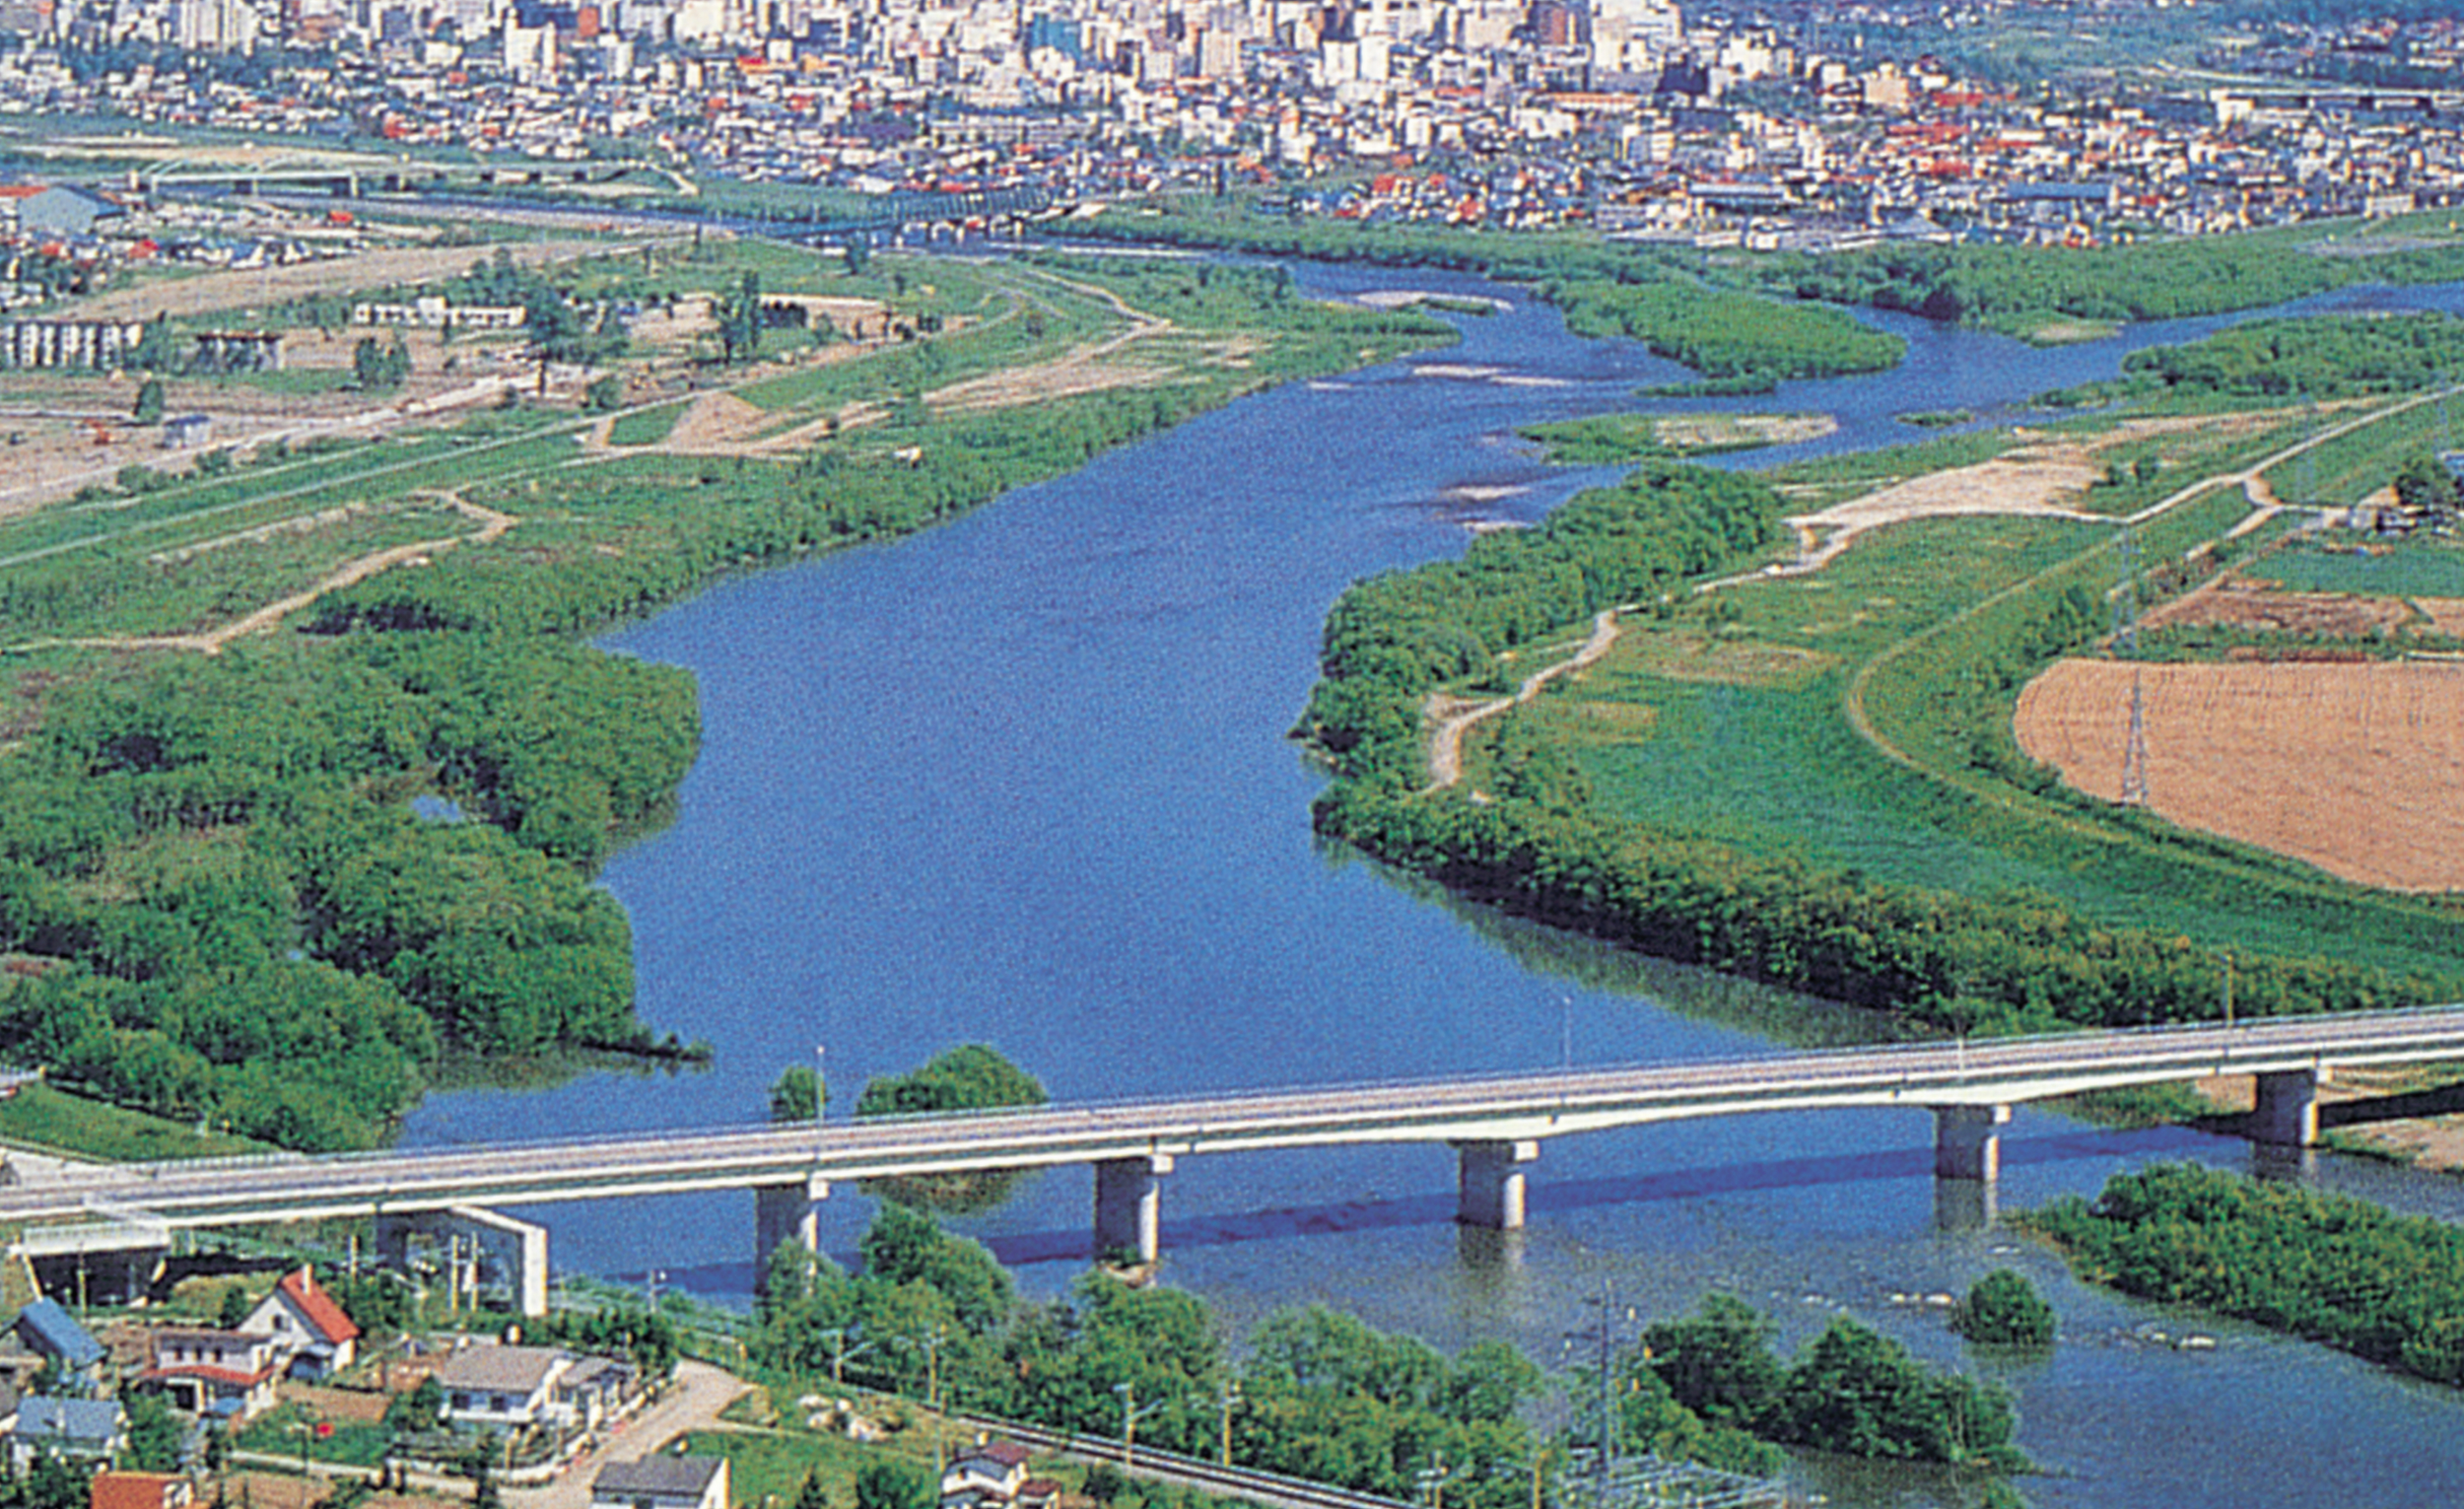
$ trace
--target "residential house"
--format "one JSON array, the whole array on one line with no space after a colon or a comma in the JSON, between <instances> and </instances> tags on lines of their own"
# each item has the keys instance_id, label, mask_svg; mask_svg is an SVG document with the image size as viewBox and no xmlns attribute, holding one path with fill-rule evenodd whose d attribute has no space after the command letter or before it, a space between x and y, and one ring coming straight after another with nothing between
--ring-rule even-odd
<instances>
[{"instance_id":1,"label":"residential house","mask_svg":"<svg viewBox=\"0 0 2464 1509\"><path fill-rule=\"evenodd\" d=\"M729 1509L729 1463L724 1457L678 1457L660 1453L637 1461L610 1463L601 1468L591 1483L591 1509Z\"/></svg>"},{"instance_id":2,"label":"residential house","mask_svg":"<svg viewBox=\"0 0 2464 1509\"><path fill-rule=\"evenodd\" d=\"M559 1391L579 1364L590 1360L559 1348L510 1344L479 1344L454 1352L435 1374L445 1396L445 1419L453 1429L514 1431L534 1427L571 1428L595 1423L587 1410L597 1392L588 1388Z\"/></svg>"},{"instance_id":3,"label":"residential house","mask_svg":"<svg viewBox=\"0 0 2464 1509\"><path fill-rule=\"evenodd\" d=\"M159 1330L152 1335L152 1362L138 1380L141 1387L164 1394L175 1406L195 1414L237 1421L248 1419L275 1403L276 1384L290 1352L275 1336L242 1332L179 1328Z\"/></svg>"},{"instance_id":4,"label":"residential house","mask_svg":"<svg viewBox=\"0 0 2464 1509\"><path fill-rule=\"evenodd\" d=\"M980 1444L952 1461L942 1475L939 1491L940 1509L1046 1509L1057 1501L1061 1489L1057 1482L1028 1476L1028 1449L1008 1440Z\"/></svg>"},{"instance_id":5,"label":"residential house","mask_svg":"<svg viewBox=\"0 0 2464 1509\"><path fill-rule=\"evenodd\" d=\"M286 1370L294 1377L321 1378L352 1365L359 1330L330 1294L315 1283L311 1269L304 1267L284 1276L277 1285L238 1326L240 1333L273 1338L287 1351Z\"/></svg>"},{"instance_id":6,"label":"residential house","mask_svg":"<svg viewBox=\"0 0 2464 1509\"><path fill-rule=\"evenodd\" d=\"M33 1396L21 1401L8 1437L9 1456L13 1469L22 1475L42 1451L52 1451L72 1460L107 1461L126 1448L126 1419L117 1401Z\"/></svg>"},{"instance_id":7,"label":"residential house","mask_svg":"<svg viewBox=\"0 0 2464 1509\"><path fill-rule=\"evenodd\" d=\"M106 1470L97 1473L90 1485L89 1509L188 1509L194 1500L193 1482L182 1475Z\"/></svg>"},{"instance_id":8,"label":"residential house","mask_svg":"<svg viewBox=\"0 0 2464 1509\"><path fill-rule=\"evenodd\" d=\"M72 1380L81 1385L90 1385L93 1368L105 1357L105 1348L57 1302L46 1298L34 1300L21 1311L12 1328L13 1335L30 1351L53 1365L54 1374L65 1383ZM54 1393L83 1392L55 1386Z\"/></svg>"}]
</instances>

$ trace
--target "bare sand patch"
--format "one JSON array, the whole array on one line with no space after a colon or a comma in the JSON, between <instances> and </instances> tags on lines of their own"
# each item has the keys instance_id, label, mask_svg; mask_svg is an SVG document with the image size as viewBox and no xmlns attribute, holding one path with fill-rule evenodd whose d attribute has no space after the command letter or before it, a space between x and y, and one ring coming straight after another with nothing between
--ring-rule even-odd
<instances>
[{"instance_id":1,"label":"bare sand patch","mask_svg":"<svg viewBox=\"0 0 2464 1509\"><path fill-rule=\"evenodd\" d=\"M2413 616L2401 599L2341 593L2285 591L2272 588L2268 583L2240 578L2225 578L2162 604L2141 616L2142 626L2215 626L2328 638L2361 638L2379 630L2393 631Z\"/></svg>"},{"instance_id":2,"label":"bare sand patch","mask_svg":"<svg viewBox=\"0 0 2464 1509\"><path fill-rule=\"evenodd\" d=\"M2464 662L2156 664L2072 659L2059 662L2023 689L2015 718L2019 742L2026 753L2057 768L2072 787L2106 800L2119 800L2134 674L2141 688L2150 806L2171 821L2299 858L2346 879L2407 892L2464 889Z\"/></svg>"},{"instance_id":3,"label":"bare sand patch","mask_svg":"<svg viewBox=\"0 0 2464 1509\"><path fill-rule=\"evenodd\" d=\"M2418 597L2411 600L2414 607L2427 622L2424 626L2428 632L2439 635L2464 637L2464 598L2430 597Z\"/></svg>"},{"instance_id":4,"label":"bare sand patch","mask_svg":"<svg viewBox=\"0 0 2464 1509\"><path fill-rule=\"evenodd\" d=\"M741 446L776 420L777 416L727 391L713 391L692 400L662 443L652 448L681 452L710 451Z\"/></svg>"}]
</instances>

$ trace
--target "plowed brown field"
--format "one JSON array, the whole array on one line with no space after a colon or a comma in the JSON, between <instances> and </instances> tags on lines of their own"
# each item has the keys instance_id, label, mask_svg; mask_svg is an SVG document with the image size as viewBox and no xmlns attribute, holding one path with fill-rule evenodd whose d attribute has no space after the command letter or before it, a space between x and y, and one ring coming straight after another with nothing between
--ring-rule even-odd
<instances>
[{"instance_id":1,"label":"plowed brown field","mask_svg":"<svg viewBox=\"0 0 2464 1509\"><path fill-rule=\"evenodd\" d=\"M2403 891L2464 889L2464 664L2424 662L2175 664L2140 665L2150 806L2169 820L2302 859L2348 879ZM2024 688L2017 712L2018 741L2031 757L2055 766L2073 787L2107 800L2119 800L2134 666L2110 661L2065 659Z\"/></svg>"}]
</instances>

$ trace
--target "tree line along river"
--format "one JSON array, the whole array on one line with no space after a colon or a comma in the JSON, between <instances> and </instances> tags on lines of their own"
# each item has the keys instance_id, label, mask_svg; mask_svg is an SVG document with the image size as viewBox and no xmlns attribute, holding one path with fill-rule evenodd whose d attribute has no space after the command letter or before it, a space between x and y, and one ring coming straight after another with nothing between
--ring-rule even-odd
<instances>
[{"instance_id":1,"label":"tree line along river","mask_svg":"<svg viewBox=\"0 0 2464 1509\"><path fill-rule=\"evenodd\" d=\"M1851 1014L1474 912L1312 842L1307 808L1321 782L1284 737L1312 683L1324 611L1353 579L1460 551L1471 519L1532 518L1614 471L1545 468L1512 433L1522 425L1630 408L1828 411L1841 427L1822 441L1735 458L1743 465L1918 438L1892 414L1992 406L2113 374L2125 350L2201 335L2224 320L2184 321L2054 351L1911 319L1874 316L1910 340L1908 363L1888 375L1789 384L1763 400L1637 402L1633 390L1687 375L1630 345L1580 341L1522 292L1453 275L1298 268L1303 288L1324 298L1401 287L1508 299L1509 312L1462 319L1463 343L1388 367L1259 394L920 537L732 581L607 640L614 650L689 666L700 679L706 741L671 827L615 858L603 877L634 919L643 1020L717 1048L707 1073L593 1074L552 1089L437 1093L408 1119L406 1146L759 1120L778 1072L821 1059L842 1111L866 1075L903 1070L954 1042L992 1042L1065 1100L1758 1053L1859 1033ZM2464 1490L2464 1401L2291 1339L2128 1303L2071 1281L2057 1260L1936 1200L1929 1115L1846 1110L1697 1121L1549 1141L1534 1171L1531 1229L1509 1240L1454 1227L1453 1153L1443 1146L1329 1149L1183 1161L1163 1188L1165 1274L1245 1325L1277 1305L1321 1300L1447 1346L1501 1336L1552 1365L1604 1280L1647 1318L1679 1314L1717 1286L1774 1312L1791 1346L1844 1307L1937 1362L1964 1358L1924 1295L1960 1290L1995 1265L2026 1270L2061 1312L2065 1343L2038 1362L1964 1361L2015 1388L2038 1505L2235 1507L2321 1482L2350 1506L2441 1502ZM741 1299L751 1287L752 1200L741 1195L548 1206L558 1266ZM2110 1133L2022 1107L2005 1144L2004 1206L2031 1205L2161 1156L2247 1165L2245 1145L2176 1130ZM1087 1258L1090 1174L1067 1168L1031 1175L1000 1209L953 1224L988 1241L1032 1292L1060 1292ZM2464 1195L2441 1179L2326 1157L2317 1178L2406 1208L2464 1213ZM1888 1467L1817 1464L1817 1483L1839 1503L1955 1502L1949 1484ZM843 1190L824 1213L824 1245L851 1252L871 1202ZM2405 307L2464 307L2464 290L2407 290ZM2214 1335L2214 1350L2178 1351L2153 1333ZM2365 306L2378 295L2348 291L2303 308Z\"/></svg>"}]
</instances>

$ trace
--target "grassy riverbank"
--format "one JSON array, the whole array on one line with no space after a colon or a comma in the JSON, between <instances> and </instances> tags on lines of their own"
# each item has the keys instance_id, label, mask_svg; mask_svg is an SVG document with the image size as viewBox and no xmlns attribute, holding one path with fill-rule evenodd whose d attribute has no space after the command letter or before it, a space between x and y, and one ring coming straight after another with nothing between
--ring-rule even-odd
<instances>
[{"instance_id":1,"label":"grassy riverbank","mask_svg":"<svg viewBox=\"0 0 2464 1509\"><path fill-rule=\"evenodd\" d=\"M2405 1004L2464 990L2464 918L2451 903L2336 881L2299 862L2082 796L2019 752L2010 719L2019 688L2056 657L2092 647L2113 624L2112 594L2128 577L2148 604L2188 588L2270 537L2238 480L2254 464L2281 476L2331 424L2356 424L2334 453L2383 482L2421 436L2399 404L2336 396L2334 409L2255 399L2219 413L2215 384L2169 385L2133 408L2025 433L1971 434L1774 472L1753 532L1699 570L1732 578L1712 588L1621 592L1599 567L1620 532L1578 528L1525 571L1473 560L1357 588L1332 616L1320 726L1346 722L1331 740L1339 782L1319 806L1321 829L1483 901L1628 945L1963 1030L2027 1030L2203 1018L2216 1010L2224 949L2236 956L2238 1005L2251 1014ZM1482 696L1549 661L1548 645L1581 639L1589 612L1628 601L1609 652L1533 701L1476 725L1465 744L1460 784L1427 791L1428 767L1407 757L1427 692ZM1601 590L1497 642L1483 626L1541 583L1579 571ZM1845 543L1814 565L1772 574L1809 545L1772 545L1778 519L1852 501L1857 507L1799 526ZM2317 335L2322 372L2351 327L2320 323L2287 337ZM1632 506L1650 518L1656 495L1693 483L1659 473ZM1409 650L1441 625L1458 627L1447 656ZM1354 643L1390 647L1363 675ZM2118 520L2141 513L2124 553Z\"/></svg>"}]
</instances>

